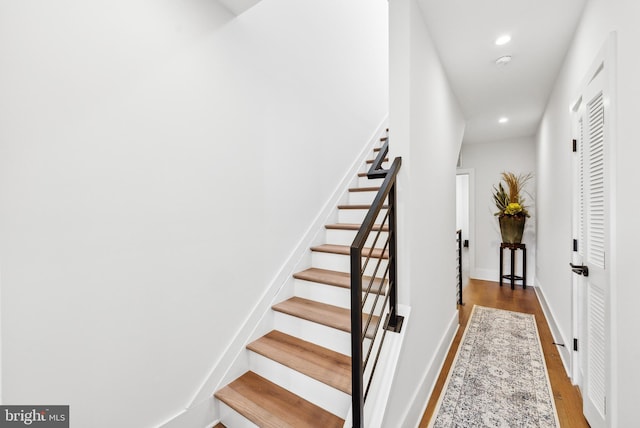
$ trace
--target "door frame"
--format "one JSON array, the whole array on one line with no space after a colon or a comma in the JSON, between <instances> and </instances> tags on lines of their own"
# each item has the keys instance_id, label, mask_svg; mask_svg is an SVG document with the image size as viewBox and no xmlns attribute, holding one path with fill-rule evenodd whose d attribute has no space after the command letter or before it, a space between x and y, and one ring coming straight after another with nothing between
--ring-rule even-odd
<instances>
[{"instance_id":1,"label":"door frame","mask_svg":"<svg viewBox=\"0 0 640 428\"><path fill-rule=\"evenodd\" d=\"M584 103L582 96L582 90L578 99L576 99L571 108L571 120L572 136L573 140L577 141L576 150L571 159L572 171L572 221L571 225L572 231L572 240L578 240L578 245L583 245L583 236L578 235L579 212L580 206L580 197L579 193L580 179L578 171L580 151L584 142L579 137L579 115ZM572 337L580 343L585 343L582 327L583 303L581 292L581 287L584 288L584 277L580 275L571 274L572 310ZM570 376L574 385L577 385L582 391L583 387L582 367L579 360L581 354L571 346L571 371ZM571 258L571 262L579 265L583 265L583 259L579 252L572 248Z\"/></svg>"},{"instance_id":2,"label":"door frame","mask_svg":"<svg viewBox=\"0 0 640 428\"><path fill-rule=\"evenodd\" d=\"M616 364L612 364L617 358L618 341L616 334L618 322L615 307L617 299L617 281L615 265L617 260L616 249L616 208L617 204L615 167L617 152L617 36L616 32L611 32L588 69L575 94L571 99L570 110L572 139L577 133L574 124L575 107L579 104L585 89L602 66L604 75L603 92L607 108L605 112L605 119L609 124L607 128L607 139L608 151L604 161L608 172L607 176L609 197L606 207L609 219L607 232L609 240L607 258L609 287L606 298L607 320L607 338L605 372L607 376L605 388L606 398L606 404L605 425L610 426L616 426L617 413L615 409L617 403L618 375ZM582 278L576 280L573 273L571 282L572 298L572 329L573 337L578 339L580 330L579 307L582 303L579 299L577 287ZM583 384L579 371L580 358L577 351L572 351L571 366L571 377L574 384ZM577 221L575 209L572 213L572 238L575 238L576 225ZM578 197L575 193L576 183L572 183L572 202L574 209ZM572 173L572 180L576 180L577 174ZM576 164L575 155L572 159L572 165ZM586 342L581 338L582 343Z\"/></svg>"},{"instance_id":3,"label":"door frame","mask_svg":"<svg viewBox=\"0 0 640 428\"><path fill-rule=\"evenodd\" d=\"M469 242L468 253L469 267L468 268L470 279L475 277L475 221L475 171L473 168L457 168L456 172L456 176L461 175L468 175L468 215L469 227L468 236Z\"/></svg>"}]
</instances>

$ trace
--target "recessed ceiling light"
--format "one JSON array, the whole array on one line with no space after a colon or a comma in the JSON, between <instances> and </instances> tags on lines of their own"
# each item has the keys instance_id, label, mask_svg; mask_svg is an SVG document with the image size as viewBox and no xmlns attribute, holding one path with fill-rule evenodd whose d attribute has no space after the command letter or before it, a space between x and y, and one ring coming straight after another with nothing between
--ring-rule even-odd
<instances>
[{"instance_id":1,"label":"recessed ceiling light","mask_svg":"<svg viewBox=\"0 0 640 428\"><path fill-rule=\"evenodd\" d=\"M498 122L501 124L504 124L508 122L510 120L506 117L501 117Z\"/></svg>"},{"instance_id":2,"label":"recessed ceiling light","mask_svg":"<svg viewBox=\"0 0 640 428\"><path fill-rule=\"evenodd\" d=\"M505 66L511 62L512 60L512 56L510 55L506 55L499 58L495 60L496 65L501 66Z\"/></svg>"},{"instance_id":3,"label":"recessed ceiling light","mask_svg":"<svg viewBox=\"0 0 640 428\"><path fill-rule=\"evenodd\" d=\"M511 41L511 37L509 34L505 34L499 37L495 40L495 44L499 46L504 45L510 42Z\"/></svg>"}]
</instances>

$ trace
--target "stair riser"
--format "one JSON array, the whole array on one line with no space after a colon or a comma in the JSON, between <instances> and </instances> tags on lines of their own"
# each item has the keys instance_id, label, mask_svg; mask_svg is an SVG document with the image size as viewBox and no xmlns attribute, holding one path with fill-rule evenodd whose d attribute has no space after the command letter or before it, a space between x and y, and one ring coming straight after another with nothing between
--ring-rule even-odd
<instances>
[{"instance_id":1,"label":"stair riser","mask_svg":"<svg viewBox=\"0 0 640 428\"><path fill-rule=\"evenodd\" d=\"M337 271L342 272L350 272L350 257L346 255L327 253L314 251L312 254L312 265L317 268ZM377 259L372 259L368 264L364 275L373 276ZM374 276L382 277L385 271L388 261L389 260L382 260L378 269L378 273Z\"/></svg>"},{"instance_id":2,"label":"stair riser","mask_svg":"<svg viewBox=\"0 0 640 428\"><path fill-rule=\"evenodd\" d=\"M367 298L363 305L363 313L369 314L373 313L374 314L379 314L384 312L384 306L385 296L376 294L370 293ZM364 289L368 284L363 284ZM373 308L375 304L375 309Z\"/></svg>"},{"instance_id":3,"label":"stair riser","mask_svg":"<svg viewBox=\"0 0 640 428\"><path fill-rule=\"evenodd\" d=\"M220 407L221 420L223 424L227 427L240 428L260 428L250 421L220 400L218 400Z\"/></svg>"},{"instance_id":4,"label":"stair riser","mask_svg":"<svg viewBox=\"0 0 640 428\"><path fill-rule=\"evenodd\" d=\"M380 330L377 335L376 340L374 344L369 357L369 361L365 370L363 374L364 376L363 378L367 383L370 378L373 370L373 363L375 356L379 349L382 343L381 338L384 331ZM373 342L367 340L363 346L363 358L365 358L369 352L369 348Z\"/></svg>"},{"instance_id":5,"label":"stair riser","mask_svg":"<svg viewBox=\"0 0 640 428\"><path fill-rule=\"evenodd\" d=\"M351 297L350 293L350 289L340 287L301 280L296 280L295 285L295 294L299 297L349 309L351 308L350 301ZM370 295L365 302L363 307L365 313L370 313L374 303L375 295ZM384 300L384 296L380 296L376 304L379 311ZM366 289L368 282L362 285Z\"/></svg>"},{"instance_id":6,"label":"stair riser","mask_svg":"<svg viewBox=\"0 0 640 428\"><path fill-rule=\"evenodd\" d=\"M366 177L358 177L358 186L360 187L364 187L379 186L383 183L384 179L383 178L375 179L370 179Z\"/></svg>"},{"instance_id":7,"label":"stair riser","mask_svg":"<svg viewBox=\"0 0 640 428\"><path fill-rule=\"evenodd\" d=\"M351 337L350 333L339 330L320 324L278 312L275 312L274 321L274 329L278 330L282 332L316 344L343 354L349 356L351 355ZM368 337L363 342L363 349L366 350L370 346L371 341Z\"/></svg>"},{"instance_id":8,"label":"stair riser","mask_svg":"<svg viewBox=\"0 0 640 428\"><path fill-rule=\"evenodd\" d=\"M345 223L362 224L366 216L368 211L363 209L340 209L338 213L338 223ZM381 224L386 214L386 210L382 209L378 215L375 223Z\"/></svg>"},{"instance_id":9,"label":"stair riser","mask_svg":"<svg viewBox=\"0 0 640 428\"><path fill-rule=\"evenodd\" d=\"M351 396L343 392L307 376L254 352L250 352L250 367L254 372L312 403L344 419L349 411Z\"/></svg>"},{"instance_id":10,"label":"stair riser","mask_svg":"<svg viewBox=\"0 0 640 428\"><path fill-rule=\"evenodd\" d=\"M349 204L357 205L358 204L371 204L377 194L377 191L359 191L355 192L349 192Z\"/></svg>"},{"instance_id":11,"label":"stair riser","mask_svg":"<svg viewBox=\"0 0 640 428\"><path fill-rule=\"evenodd\" d=\"M274 311L274 328L282 332L316 344L343 354L351 356L351 339L349 333L320 324L302 319L282 313Z\"/></svg>"},{"instance_id":12,"label":"stair riser","mask_svg":"<svg viewBox=\"0 0 640 428\"><path fill-rule=\"evenodd\" d=\"M330 244L341 245L351 245L358 232L357 230L330 229L326 229L326 242ZM388 232L382 231L376 241L377 231L373 231L368 238L365 245L367 247L372 247L375 241L375 248L383 248L388 236Z\"/></svg>"},{"instance_id":13,"label":"stair riser","mask_svg":"<svg viewBox=\"0 0 640 428\"><path fill-rule=\"evenodd\" d=\"M295 282L295 295L299 297L349 309L350 307L350 290L345 288L335 286L296 279Z\"/></svg>"}]
</instances>

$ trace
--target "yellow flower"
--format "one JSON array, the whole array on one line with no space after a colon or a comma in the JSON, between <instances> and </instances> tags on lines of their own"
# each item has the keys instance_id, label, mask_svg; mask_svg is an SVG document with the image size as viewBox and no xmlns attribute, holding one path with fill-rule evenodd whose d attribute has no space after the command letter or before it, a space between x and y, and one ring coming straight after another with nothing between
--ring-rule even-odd
<instances>
[{"instance_id":1,"label":"yellow flower","mask_svg":"<svg viewBox=\"0 0 640 428\"><path fill-rule=\"evenodd\" d=\"M504 212L507 215L515 215L523 212L523 210L522 206L518 203L509 203Z\"/></svg>"}]
</instances>

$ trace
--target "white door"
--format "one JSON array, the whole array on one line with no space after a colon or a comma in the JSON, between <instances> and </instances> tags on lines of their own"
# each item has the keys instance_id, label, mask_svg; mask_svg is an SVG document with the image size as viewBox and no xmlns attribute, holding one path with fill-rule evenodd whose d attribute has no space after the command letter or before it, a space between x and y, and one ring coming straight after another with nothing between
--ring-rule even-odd
<instances>
[{"instance_id":1,"label":"white door","mask_svg":"<svg viewBox=\"0 0 640 428\"><path fill-rule=\"evenodd\" d=\"M475 233L474 206L475 202L474 195L475 188L474 179L474 169L466 169L458 168L456 175L457 190L456 199L457 221L459 219L464 241L468 241L468 247L463 247L463 276L465 282L468 277L474 277L475 273Z\"/></svg>"},{"instance_id":2,"label":"white door","mask_svg":"<svg viewBox=\"0 0 640 428\"><path fill-rule=\"evenodd\" d=\"M584 165L585 160L584 151L584 107L581 97L574 108L572 120L574 137L573 144L574 157L573 162L573 239L572 266L585 266L584 260L586 239L584 229L585 218ZM572 375L573 383L579 386L583 391L584 363L582 348L586 341L584 332L585 306L584 290L586 289L586 278L581 274L574 274L572 278L573 308L573 324L574 338L572 360Z\"/></svg>"},{"instance_id":3,"label":"white door","mask_svg":"<svg viewBox=\"0 0 640 428\"><path fill-rule=\"evenodd\" d=\"M608 146L610 142L610 95L607 89L607 70L603 61L595 68L574 109L574 121L576 148L574 199L574 236L577 241L573 258L574 316L578 345L573 361L576 365L573 378L581 386L584 414L592 428L607 427L607 393L609 381L610 318L609 313L609 267L607 261L609 246L609 226L608 203L609 195Z\"/></svg>"}]
</instances>

